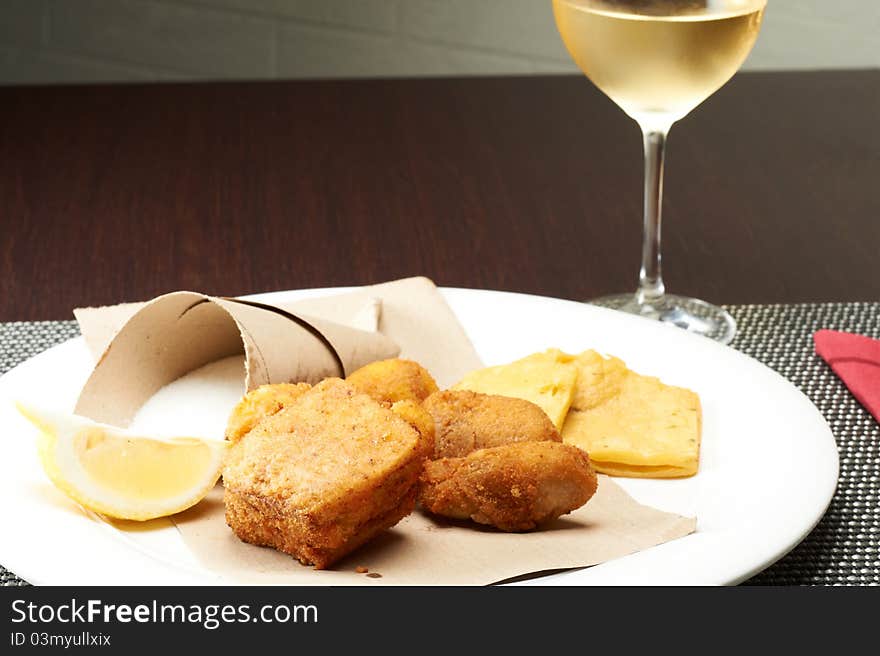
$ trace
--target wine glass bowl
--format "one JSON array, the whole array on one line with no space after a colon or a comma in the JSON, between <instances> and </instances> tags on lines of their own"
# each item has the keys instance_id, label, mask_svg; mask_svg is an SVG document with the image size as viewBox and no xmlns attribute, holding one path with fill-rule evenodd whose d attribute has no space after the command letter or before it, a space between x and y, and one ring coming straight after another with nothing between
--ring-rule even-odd
<instances>
[{"instance_id":1,"label":"wine glass bowl","mask_svg":"<svg viewBox=\"0 0 880 656\"><path fill-rule=\"evenodd\" d=\"M663 172L666 138L672 124L682 118L733 77L747 57L757 39L767 0L553 0L553 8L560 35L573 60L592 82L639 124L643 134L645 164L644 225L641 268L637 292L600 298L591 302L655 319L728 343L735 333L735 322L724 310L700 300L666 294L662 278L660 242Z\"/></svg>"}]
</instances>

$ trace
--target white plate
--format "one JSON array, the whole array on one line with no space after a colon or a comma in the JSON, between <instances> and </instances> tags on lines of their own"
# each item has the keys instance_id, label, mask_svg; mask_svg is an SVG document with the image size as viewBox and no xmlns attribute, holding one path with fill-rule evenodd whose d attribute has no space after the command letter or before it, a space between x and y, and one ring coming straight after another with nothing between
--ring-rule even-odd
<instances>
[{"instance_id":1,"label":"white plate","mask_svg":"<svg viewBox=\"0 0 880 656\"><path fill-rule=\"evenodd\" d=\"M689 479L666 481L617 479L640 502L699 518L696 534L595 567L537 578L523 584L732 584L744 580L779 559L807 535L823 514L836 488L839 462L835 441L823 417L802 393L778 374L737 351L674 328L600 308L552 298L480 290L444 289L444 293L487 365L501 363L553 346L572 352L592 348L622 357L633 369L698 391L704 408L704 434L699 474ZM230 584L207 570L194 559L169 521L162 529L121 531L70 502L48 482L38 463L32 429L10 405L14 398L70 410L92 366L84 344L79 337L54 347L0 377L0 461L4 470L0 482L0 563L32 583L57 585ZM346 291L340 288L264 294L254 298L271 302Z\"/></svg>"}]
</instances>

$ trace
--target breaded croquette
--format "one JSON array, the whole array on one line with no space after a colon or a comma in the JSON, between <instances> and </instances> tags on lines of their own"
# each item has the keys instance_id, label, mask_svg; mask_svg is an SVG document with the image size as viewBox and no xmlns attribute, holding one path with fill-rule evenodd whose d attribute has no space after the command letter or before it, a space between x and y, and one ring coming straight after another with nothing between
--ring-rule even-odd
<instances>
[{"instance_id":1,"label":"breaded croquette","mask_svg":"<svg viewBox=\"0 0 880 656\"><path fill-rule=\"evenodd\" d=\"M433 418L425 409L422 404L409 400L395 402L391 407L391 410L405 420L419 432L423 440L424 450L425 457L429 459L433 457L435 434L435 427Z\"/></svg>"},{"instance_id":2,"label":"breaded croquette","mask_svg":"<svg viewBox=\"0 0 880 656\"><path fill-rule=\"evenodd\" d=\"M257 387L246 394L233 409L228 421L226 431L226 439L234 443L255 427L263 418L274 415L284 407L294 401L312 387L307 383L284 383L280 384L268 384Z\"/></svg>"},{"instance_id":3,"label":"breaded croquette","mask_svg":"<svg viewBox=\"0 0 880 656\"><path fill-rule=\"evenodd\" d=\"M418 479L425 458L421 435L408 422L338 378L321 382L271 417L265 418L231 448L224 471L226 521L240 539L254 544L273 547L319 569L325 568L412 512Z\"/></svg>"},{"instance_id":4,"label":"breaded croquette","mask_svg":"<svg viewBox=\"0 0 880 656\"><path fill-rule=\"evenodd\" d=\"M560 434L544 411L534 403L518 398L484 394L468 391L448 390L434 393L424 401L424 408L432 415L435 425L434 458L453 457L464 457L474 450L525 441L561 441Z\"/></svg>"},{"instance_id":5,"label":"breaded croquette","mask_svg":"<svg viewBox=\"0 0 880 656\"><path fill-rule=\"evenodd\" d=\"M597 478L585 451L566 444L546 442L523 442L477 450L462 458L446 458L427 462L421 477L419 500L425 509L436 514L458 519L469 519L507 531L525 531L579 508L593 496L597 487Z\"/></svg>"},{"instance_id":6,"label":"breaded croquette","mask_svg":"<svg viewBox=\"0 0 880 656\"><path fill-rule=\"evenodd\" d=\"M390 404L404 400L420 402L438 390L436 382L425 368L413 361L402 359L388 359L368 364L349 375L346 380L358 390L370 396L381 403Z\"/></svg>"}]
</instances>

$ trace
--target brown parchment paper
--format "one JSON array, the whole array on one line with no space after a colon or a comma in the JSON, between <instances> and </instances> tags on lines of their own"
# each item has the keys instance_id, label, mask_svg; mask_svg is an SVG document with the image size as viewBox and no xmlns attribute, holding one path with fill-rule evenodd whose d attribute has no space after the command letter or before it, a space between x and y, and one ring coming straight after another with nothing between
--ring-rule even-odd
<instances>
[{"instance_id":1,"label":"brown parchment paper","mask_svg":"<svg viewBox=\"0 0 880 656\"><path fill-rule=\"evenodd\" d=\"M289 305L290 309L317 316L325 316L329 309L344 307L361 308L372 299L380 300L378 331L400 346L400 357L416 360L429 370L441 388L452 386L467 373L484 366L456 316L432 281L424 277L414 277L366 287L342 295L298 301Z\"/></svg>"},{"instance_id":2,"label":"brown parchment paper","mask_svg":"<svg viewBox=\"0 0 880 656\"><path fill-rule=\"evenodd\" d=\"M110 306L77 308L73 311L83 337L94 359L98 360L121 329L138 311L148 304L148 302L130 302ZM378 332L379 316L381 309L381 298L360 296L350 302L343 298L339 303L326 298L314 299L304 303L305 307L302 311L323 319L368 332ZM297 312L296 303L276 304L276 307Z\"/></svg>"},{"instance_id":3,"label":"brown parchment paper","mask_svg":"<svg viewBox=\"0 0 880 656\"><path fill-rule=\"evenodd\" d=\"M587 505L554 521L542 530L525 533L508 533L466 522L451 522L416 511L394 527L337 563L329 570L315 570L276 550L242 543L226 525L220 484L202 503L175 517L175 522L185 542L206 568L234 583L301 585L485 585L531 573L593 565L645 549L693 533L696 519L664 512L639 504L608 477L600 475L597 493ZM354 571L361 565L381 578L369 577Z\"/></svg>"},{"instance_id":4,"label":"brown parchment paper","mask_svg":"<svg viewBox=\"0 0 880 656\"><path fill-rule=\"evenodd\" d=\"M693 533L696 520L640 505L608 477L600 476L598 492L586 506L557 520L543 530L513 535L467 522L452 522L416 512L328 570L318 571L276 551L240 542L225 524L221 485L196 506L171 518L186 544L206 568L231 582L309 585L482 585L541 571L590 566ZM273 378L275 370L295 381L296 376L327 375L326 347L302 338L291 344L280 338L270 319L230 302L183 291L140 304L78 310L76 314L87 342L102 356L80 399L79 411L98 420L122 424L162 385L207 362L241 352L244 343L249 360L258 363L248 369L253 379ZM432 282L425 278L411 278L362 288L352 292L283 305L284 310L308 317L330 334L345 328L356 362L398 355L420 361L445 388L482 363L459 322ZM357 566L367 566L377 578L354 572Z\"/></svg>"},{"instance_id":5,"label":"brown parchment paper","mask_svg":"<svg viewBox=\"0 0 880 656\"><path fill-rule=\"evenodd\" d=\"M428 369L442 387L451 386L466 373L483 365L454 314L432 281L424 277L413 277L360 288L352 292L276 304L281 309L369 332L378 332L396 343L400 349L400 357L415 359ZM78 308L73 311L87 345L96 360L104 352L126 323L148 303L124 303L118 305L93 308Z\"/></svg>"},{"instance_id":6,"label":"brown parchment paper","mask_svg":"<svg viewBox=\"0 0 880 656\"><path fill-rule=\"evenodd\" d=\"M330 376L340 376L372 361L396 356L400 350L395 342L381 333L364 331L302 314L280 314L271 310L194 292L181 291L160 296L137 309L117 332L105 349L79 396L74 412L98 421L126 427L140 407L160 389L183 375L211 362L243 352L245 356L242 392L263 384L293 381L316 382Z\"/></svg>"}]
</instances>

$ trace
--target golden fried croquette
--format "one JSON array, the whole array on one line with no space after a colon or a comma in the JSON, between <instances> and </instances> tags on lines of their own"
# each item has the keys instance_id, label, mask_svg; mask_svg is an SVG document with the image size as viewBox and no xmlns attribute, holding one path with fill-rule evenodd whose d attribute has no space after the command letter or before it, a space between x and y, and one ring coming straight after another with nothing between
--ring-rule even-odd
<instances>
[{"instance_id":1,"label":"golden fried croquette","mask_svg":"<svg viewBox=\"0 0 880 656\"><path fill-rule=\"evenodd\" d=\"M426 369L414 361L402 359L388 359L367 364L349 375L346 380L358 390L370 396L381 403L392 404L399 401L406 400L421 402L431 394L438 390L437 384Z\"/></svg>"},{"instance_id":2,"label":"golden fried croquette","mask_svg":"<svg viewBox=\"0 0 880 656\"><path fill-rule=\"evenodd\" d=\"M390 409L396 414L405 420L419 432L423 440L424 454L426 458L433 458L435 435L435 427L433 418L425 409L422 404L409 400L395 402Z\"/></svg>"},{"instance_id":3,"label":"golden fried croquette","mask_svg":"<svg viewBox=\"0 0 880 656\"><path fill-rule=\"evenodd\" d=\"M451 518L471 520L507 531L525 531L579 508L593 496L597 487L597 478L586 452L572 446L555 442L523 442L477 450L462 458L446 458L427 462L421 476L419 502L428 511Z\"/></svg>"},{"instance_id":4,"label":"golden fried croquette","mask_svg":"<svg viewBox=\"0 0 880 656\"><path fill-rule=\"evenodd\" d=\"M560 434L550 419L537 405L523 399L465 391L448 390L435 393L426 399L423 405L433 418L435 425L434 458L451 457L462 457L477 449L524 441L561 441Z\"/></svg>"},{"instance_id":5,"label":"golden fried croquette","mask_svg":"<svg viewBox=\"0 0 880 656\"><path fill-rule=\"evenodd\" d=\"M246 394L233 409L228 421L225 435L227 440L236 442L256 426L263 418L274 415L284 407L294 401L312 387L307 383L284 383L280 384L268 384L257 387Z\"/></svg>"},{"instance_id":6,"label":"golden fried croquette","mask_svg":"<svg viewBox=\"0 0 880 656\"><path fill-rule=\"evenodd\" d=\"M273 547L321 570L411 513L424 457L422 437L408 422L343 381L334 378L324 380L271 417L265 418L231 448L224 470L226 522L240 539L254 544Z\"/></svg>"}]
</instances>

